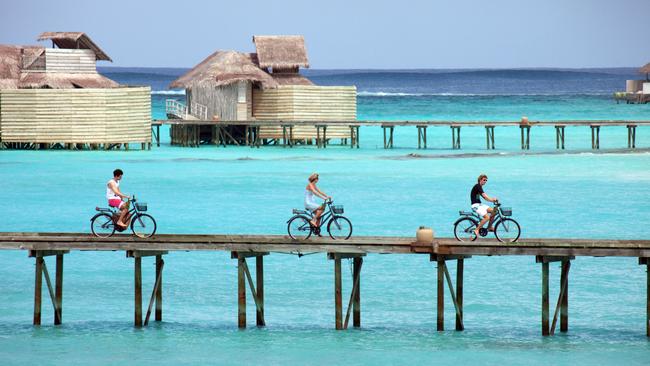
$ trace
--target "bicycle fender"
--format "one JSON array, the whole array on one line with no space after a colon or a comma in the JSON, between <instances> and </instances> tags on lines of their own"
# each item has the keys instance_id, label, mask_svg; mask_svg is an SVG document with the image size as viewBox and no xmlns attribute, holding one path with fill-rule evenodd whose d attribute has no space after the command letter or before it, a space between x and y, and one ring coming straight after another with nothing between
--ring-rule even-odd
<instances>
[{"instance_id":1,"label":"bicycle fender","mask_svg":"<svg viewBox=\"0 0 650 366\"><path fill-rule=\"evenodd\" d=\"M96 219L96 218L105 214L108 214L106 213L99 213L95 215L90 219L91 222Z\"/></svg>"},{"instance_id":2,"label":"bicycle fender","mask_svg":"<svg viewBox=\"0 0 650 366\"><path fill-rule=\"evenodd\" d=\"M474 222L476 224L478 224L478 221L477 221L473 218L469 216L464 216L456 220L453 224L453 226L457 225L460 221L465 219L468 218Z\"/></svg>"}]
</instances>

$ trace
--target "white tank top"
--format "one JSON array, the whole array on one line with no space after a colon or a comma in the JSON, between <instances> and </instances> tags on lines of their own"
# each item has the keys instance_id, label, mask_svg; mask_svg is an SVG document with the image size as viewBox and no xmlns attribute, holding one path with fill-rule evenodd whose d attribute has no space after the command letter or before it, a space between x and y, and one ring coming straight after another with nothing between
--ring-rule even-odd
<instances>
[{"instance_id":1,"label":"white tank top","mask_svg":"<svg viewBox=\"0 0 650 366\"><path fill-rule=\"evenodd\" d=\"M315 199L315 197L312 191L306 189L305 192L305 196L304 203L306 207L317 205L319 205L318 204Z\"/></svg>"},{"instance_id":2,"label":"white tank top","mask_svg":"<svg viewBox=\"0 0 650 366\"><path fill-rule=\"evenodd\" d=\"M121 200L120 196L116 195L114 191L110 188L110 183L113 182L115 183L118 188L119 188L120 182L115 180L116 179L112 179L107 182L106 197L108 200L115 199L119 199Z\"/></svg>"}]
</instances>

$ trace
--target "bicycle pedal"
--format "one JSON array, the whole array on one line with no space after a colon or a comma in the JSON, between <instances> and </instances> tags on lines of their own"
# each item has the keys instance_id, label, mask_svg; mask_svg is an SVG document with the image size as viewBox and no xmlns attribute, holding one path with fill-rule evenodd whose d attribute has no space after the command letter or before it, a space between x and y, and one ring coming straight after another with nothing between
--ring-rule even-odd
<instances>
[{"instance_id":1,"label":"bicycle pedal","mask_svg":"<svg viewBox=\"0 0 650 366\"><path fill-rule=\"evenodd\" d=\"M488 234L488 230L486 228L483 228L479 229L479 234L483 237L487 236Z\"/></svg>"}]
</instances>

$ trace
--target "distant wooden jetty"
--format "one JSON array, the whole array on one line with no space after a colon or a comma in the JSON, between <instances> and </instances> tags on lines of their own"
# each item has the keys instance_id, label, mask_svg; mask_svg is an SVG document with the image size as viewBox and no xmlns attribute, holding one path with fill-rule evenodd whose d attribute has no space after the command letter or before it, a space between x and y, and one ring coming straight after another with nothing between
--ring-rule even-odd
<instances>
[{"instance_id":1,"label":"distant wooden jetty","mask_svg":"<svg viewBox=\"0 0 650 366\"><path fill-rule=\"evenodd\" d=\"M568 307L570 262L577 256L610 257L638 257L640 265L647 266L646 335L650 338L650 240L540 239L525 239L507 244L489 240L473 242L461 242L447 238L439 238L430 243L420 243L409 237L354 237L346 241L336 241L322 238L304 241L295 241L286 236L268 235L158 235L146 240L121 235L109 238L98 238L82 233L0 233L0 250L23 250L36 259L33 325L41 325L41 302L42 282L44 277L54 312L54 324L62 324L63 257L71 251L125 251L127 258L134 258L134 322L136 327L147 325L153 312L156 321L162 321L163 281L164 255L172 251L228 251L238 264L238 326L245 329L247 322L246 303L247 285L254 300L256 309L256 325L266 326L265 315L264 276L263 257L272 253L291 253L295 254L324 253L334 262L334 317L336 329L347 329L351 314L353 327L361 327L361 271L364 256L369 253L426 255L437 264L437 331L444 330L445 285L447 287L455 310L455 329L461 331L465 329L463 303L464 261L472 256L498 256L513 255L534 256L537 263L541 263L542 303L541 328L542 335L554 335L559 320L561 332L568 332L569 318ZM155 257L155 281L146 312L142 309L142 258ZM551 318L549 293L550 275L549 265L552 261L561 263L560 288L555 309ZM341 261L346 258L353 260L353 284L347 306L344 313ZM45 261L48 256L55 257L55 280L53 286ZM447 267L447 261L457 261L455 285ZM247 263L247 258L255 258L255 282Z\"/></svg>"},{"instance_id":2,"label":"distant wooden jetty","mask_svg":"<svg viewBox=\"0 0 650 366\"><path fill-rule=\"evenodd\" d=\"M267 121L252 120L242 121L211 121L172 119L170 120L154 120L152 126L155 143L160 147L160 125L173 125L171 140L172 145L191 147L197 147L203 144L248 146L255 147L274 145L289 147L299 144L312 144L320 148L326 148L332 139L327 130L333 128L337 130L344 128L350 129L349 138L340 139L342 144L348 144L352 148L359 148L359 126L381 127L383 131L383 148L388 149L394 148L394 132L396 127L417 128L417 149L424 149L428 148L427 131L428 127L449 127L451 131L451 149L461 149L461 127L484 127L486 136L486 149L491 150L495 149L495 127L519 128L521 137L521 150L529 150L531 145L531 128L536 127L555 127L556 150L565 150L565 127L589 127L591 131L591 149L600 150L600 127L622 127L627 129L627 149L636 149L636 131L638 126L650 126L650 121L604 120L571 120L549 121L530 121L526 123L519 121L410 121L406 120L390 121L288 121L281 120ZM309 126L316 130L316 139L293 135L295 128ZM269 126L277 128L278 135L264 137L260 134L260 130ZM237 137L228 131L243 130ZM216 133L203 134L206 129Z\"/></svg>"}]
</instances>

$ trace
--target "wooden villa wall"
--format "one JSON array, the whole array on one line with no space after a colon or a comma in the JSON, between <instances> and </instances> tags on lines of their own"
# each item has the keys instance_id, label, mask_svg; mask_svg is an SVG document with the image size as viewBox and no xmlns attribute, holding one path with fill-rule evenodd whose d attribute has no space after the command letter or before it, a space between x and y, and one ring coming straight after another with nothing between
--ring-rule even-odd
<instances>
[{"instance_id":1,"label":"wooden villa wall","mask_svg":"<svg viewBox=\"0 0 650 366\"><path fill-rule=\"evenodd\" d=\"M45 71L50 72L79 73L96 73L96 57L94 52L90 50L80 49L65 49L47 48L45 51Z\"/></svg>"},{"instance_id":2,"label":"wooden villa wall","mask_svg":"<svg viewBox=\"0 0 650 366\"><path fill-rule=\"evenodd\" d=\"M0 90L0 140L4 142L58 143L106 143L151 142L151 96L149 87L122 87L106 89L32 89Z\"/></svg>"},{"instance_id":3,"label":"wooden villa wall","mask_svg":"<svg viewBox=\"0 0 650 366\"><path fill-rule=\"evenodd\" d=\"M356 120L356 86L327 86L291 85L289 86L281 86L277 89L253 90L253 117L258 120L309 121L318 121L347 120L352 121ZM294 138L299 139L316 138L316 131L314 127L301 126L293 128ZM347 126L332 126L327 129L327 136L333 138L350 138L350 132ZM274 126L260 128L260 138L282 138L282 128Z\"/></svg>"},{"instance_id":4,"label":"wooden villa wall","mask_svg":"<svg viewBox=\"0 0 650 366\"><path fill-rule=\"evenodd\" d=\"M213 120L213 116L218 116L220 120L237 120L237 98L238 94L237 83L229 85L216 87L210 86L197 86L187 90L187 105L190 106L194 102L201 104L207 107L207 115L209 120Z\"/></svg>"}]
</instances>

